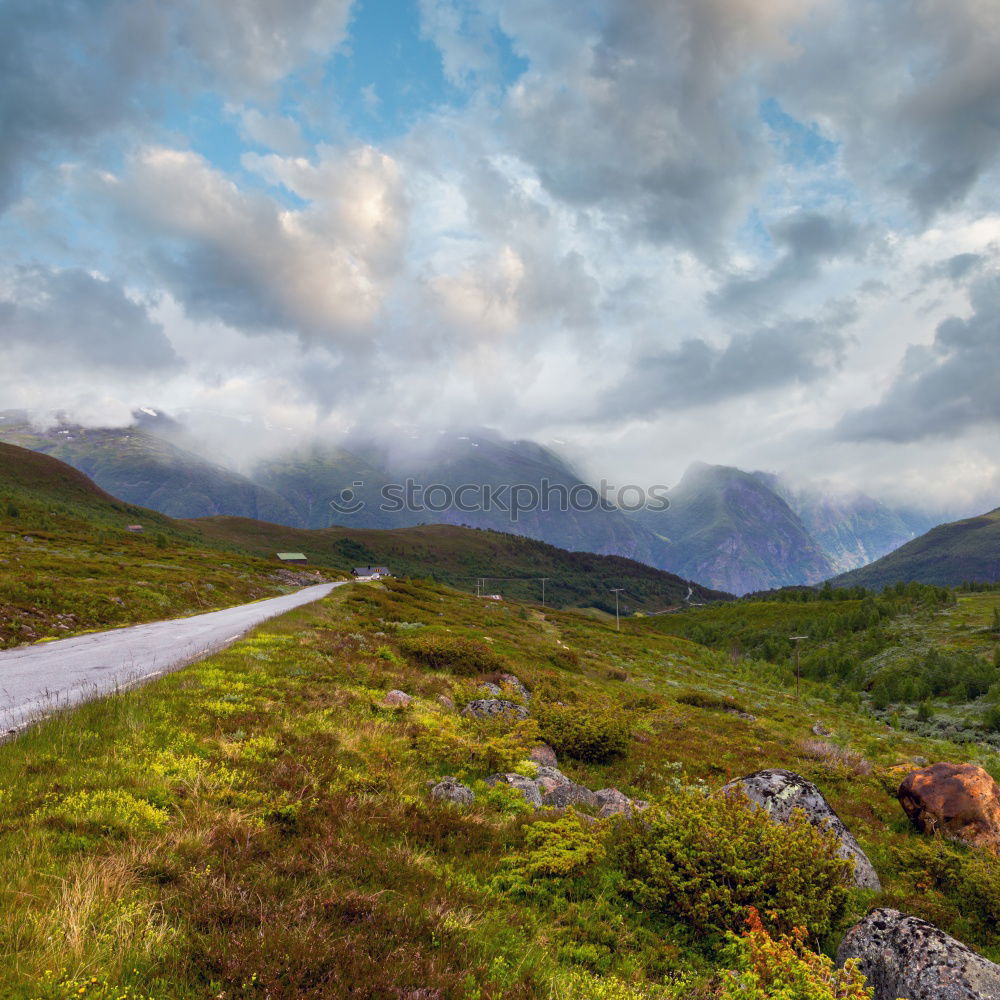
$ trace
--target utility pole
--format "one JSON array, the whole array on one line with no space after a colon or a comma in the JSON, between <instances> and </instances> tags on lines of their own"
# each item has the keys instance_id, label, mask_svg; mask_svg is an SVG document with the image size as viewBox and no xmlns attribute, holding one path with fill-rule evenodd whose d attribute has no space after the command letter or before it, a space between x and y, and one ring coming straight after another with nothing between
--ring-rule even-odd
<instances>
[{"instance_id":1,"label":"utility pole","mask_svg":"<svg viewBox=\"0 0 1000 1000\"><path fill-rule=\"evenodd\" d=\"M796 681L796 700L798 701L800 697L800 645L801 641L808 639L808 636L791 636L789 639L795 643L795 659Z\"/></svg>"},{"instance_id":2,"label":"utility pole","mask_svg":"<svg viewBox=\"0 0 1000 1000\"><path fill-rule=\"evenodd\" d=\"M625 588L611 588L611 592L615 592L616 602L616 631L620 631L619 597L620 594Z\"/></svg>"},{"instance_id":3,"label":"utility pole","mask_svg":"<svg viewBox=\"0 0 1000 1000\"><path fill-rule=\"evenodd\" d=\"M550 578L546 578L541 578L542 594L541 604L543 609L545 608L545 595L546 583Z\"/></svg>"},{"instance_id":4,"label":"utility pole","mask_svg":"<svg viewBox=\"0 0 1000 1000\"><path fill-rule=\"evenodd\" d=\"M481 598L481 592L482 578L477 578L476 585L476 596Z\"/></svg>"}]
</instances>

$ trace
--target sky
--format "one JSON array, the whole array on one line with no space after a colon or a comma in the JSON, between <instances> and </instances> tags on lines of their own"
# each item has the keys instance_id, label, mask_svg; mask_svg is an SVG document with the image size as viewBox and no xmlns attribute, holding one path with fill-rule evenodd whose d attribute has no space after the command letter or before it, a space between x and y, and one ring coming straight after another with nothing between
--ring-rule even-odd
<instances>
[{"instance_id":1,"label":"sky","mask_svg":"<svg viewBox=\"0 0 1000 1000\"><path fill-rule=\"evenodd\" d=\"M141 405L181 418L217 460L242 467L270 451L365 430L385 435L485 426L559 447L593 477L671 484L693 459L763 469L920 505L1000 506L1000 5L983 0L375 0L4 0L0 23L0 409L26 409L42 425L59 416L93 426L124 426Z\"/></svg>"}]
</instances>

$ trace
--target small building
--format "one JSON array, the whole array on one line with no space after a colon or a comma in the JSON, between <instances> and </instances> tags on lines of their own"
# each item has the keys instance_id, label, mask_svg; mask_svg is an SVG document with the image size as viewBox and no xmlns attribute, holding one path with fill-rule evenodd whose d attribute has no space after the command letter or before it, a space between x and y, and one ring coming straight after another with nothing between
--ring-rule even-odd
<instances>
[{"instance_id":1,"label":"small building","mask_svg":"<svg viewBox=\"0 0 1000 1000\"><path fill-rule=\"evenodd\" d=\"M280 552L276 554L278 559L283 563L298 564L307 564L308 560L306 555L302 553L292 552Z\"/></svg>"},{"instance_id":2,"label":"small building","mask_svg":"<svg viewBox=\"0 0 1000 1000\"><path fill-rule=\"evenodd\" d=\"M364 567L356 567L352 570L352 574L356 579L363 580L380 579L391 575L387 567L383 566L368 566Z\"/></svg>"},{"instance_id":3,"label":"small building","mask_svg":"<svg viewBox=\"0 0 1000 1000\"><path fill-rule=\"evenodd\" d=\"M126 525L126 531L134 533L143 533L144 529L142 525Z\"/></svg>"}]
</instances>

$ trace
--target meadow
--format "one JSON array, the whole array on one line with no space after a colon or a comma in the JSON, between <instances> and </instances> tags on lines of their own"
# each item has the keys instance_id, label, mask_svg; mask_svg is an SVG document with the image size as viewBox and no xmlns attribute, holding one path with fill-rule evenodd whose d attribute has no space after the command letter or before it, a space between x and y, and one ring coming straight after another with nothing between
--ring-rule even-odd
<instances>
[{"instance_id":1,"label":"meadow","mask_svg":"<svg viewBox=\"0 0 1000 1000\"><path fill-rule=\"evenodd\" d=\"M1000 882L978 852L914 833L894 797L900 779L921 759L977 762L998 777L1000 758L989 744L929 739L879 721L823 683L806 680L796 701L790 664L743 657L665 632L656 618L611 622L526 605L486 602L428 581L396 581L343 588L322 602L273 621L228 650L149 685L48 720L0 748L0 893L9 919L0 928L0 995L38 1000L86 996L100 998L400 997L410 1000L522 998L642 1000L734 996L721 972L770 954L829 983L821 953L832 953L843 931L872 905L889 905L925 917L993 959L1000 958ZM679 908L676 885L655 875L641 858L676 847L674 829L687 830L705 900L716 899L724 835L750 836L743 814L719 815L707 791L764 766L789 768L816 782L875 864L885 891L790 888L781 862L754 889L764 904L755 915L736 896L696 911ZM590 789L611 786L652 803L651 819L586 820L570 810L531 810L513 789L483 783L493 771L531 771L528 753L541 737L557 747L564 772ZM501 665L532 690L528 719L491 721L463 717L442 697L461 707ZM430 800L427 783L452 774L474 789L477 800L466 808ZM792 829L777 852L826 850ZM394 688L414 697L406 708L386 708L383 697ZM664 830L655 818L671 810L686 821ZM781 935L800 918L806 925L801 943ZM760 873L725 869L725 879L761 879ZM833 734L818 740L810 730L818 721Z\"/></svg>"}]
</instances>

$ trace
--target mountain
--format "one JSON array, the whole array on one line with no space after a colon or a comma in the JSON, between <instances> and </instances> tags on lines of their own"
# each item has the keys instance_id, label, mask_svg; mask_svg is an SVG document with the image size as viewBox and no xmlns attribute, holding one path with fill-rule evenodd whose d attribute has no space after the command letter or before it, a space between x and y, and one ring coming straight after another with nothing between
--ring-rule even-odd
<instances>
[{"instance_id":1,"label":"mountain","mask_svg":"<svg viewBox=\"0 0 1000 1000\"><path fill-rule=\"evenodd\" d=\"M937 523L933 517L914 511L896 510L858 491L844 492L819 485L794 487L781 477L768 473L754 472L754 476L785 501L800 519L805 529L836 572L845 572L870 563L903 544Z\"/></svg>"},{"instance_id":2,"label":"mountain","mask_svg":"<svg viewBox=\"0 0 1000 1000\"><path fill-rule=\"evenodd\" d=\"M315 447L263 463L254 471L254 479L290 502L303 526L318 528L339 524L355 528L405 527L428 523L445 523L519 534L570 550L622 556L661 566L662 545L653 533L614 507L579 511L561 498L576 495L587 502L592 493L580 476L552 451L526 440L508 440L491 431L481 430L461 435L443 434L433 441L401 439L395 450L357 438L341 449ZM530 502L533 490L541 494L548 483L551 509L510 510L514 486L524 486L519 496ZM403 494L408 479L420 490L413 495L418 503L406 506L392 499ZM336 510L329 505L346 488L352 491L353 499ZM457 492L465 484L469 487L462 495ZM385 489L393 490L386 502Z\"/></svg>"},{"instance_id":3,"label":"mountain","mask_svg":"<svg viewBox=\"0 0 1000 1000\"><path fill-rule=\"evenodd\" d=\"M112 429L87 429L73 424L61 424L40 432L15 413L0 414L0 441L48 454L83 472L104 490L125 502L151 508L175 518L186 518L225 514L300 524L295 509L280 496L240 475L178 446L143 426Z\"/></svg>"},{"instance_id":4,"label":"mountain","mask_svg":"<svg viewBox=\"0 0 1000 1000\"><path fill-rule=\"evenodd\" d=\"M766 484L753 475L731 467L693 463L670 493L670 509L660 512L642 511L633 516L662 539L665 547L660 565L683 576L699 580L709 586L739 594L797 584L818 582L831 575L831 563L791 507Z\"/></svg>"},{"instance_id":5,"label":"mountain","mask_svg":"<svg viewBox=\"0 0 1000 1000\"><path fill-rule=\"evenodd\" d=\"M869 565L838 576L833 582L839 586L863 586L878 590L899 581L913 581L944 586L957 585L965 581L986 582L1000 582L1000 507L986 514L938 526Z\"/></svg>"}]
</instances>

